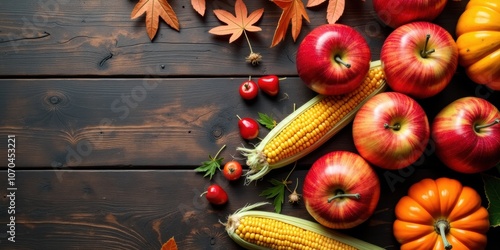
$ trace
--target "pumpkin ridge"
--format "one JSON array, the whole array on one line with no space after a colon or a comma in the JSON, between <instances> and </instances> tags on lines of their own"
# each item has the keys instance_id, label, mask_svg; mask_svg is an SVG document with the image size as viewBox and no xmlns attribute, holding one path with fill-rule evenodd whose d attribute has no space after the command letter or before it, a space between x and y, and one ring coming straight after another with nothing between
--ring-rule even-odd
<instances>
[{"instance_id":1,"label":"pumpkin ridge","mask_svg":"<svg viewBox=\"0 0 500 250\"><path fill-rule=\"evenodd\" d=\"M472 188L461 184L458 180L443 177L435 180L428 178L422 180L412 185L408 191L408 195L401 198L396 205L395 210L396 219L393 225L393 234L401 245L401 249L442 249L446 248L461 249L482 249L486 246L487 240L486 233L489 228L488 211L482 206L479 194Z\"/></svg>"}]
</instances>

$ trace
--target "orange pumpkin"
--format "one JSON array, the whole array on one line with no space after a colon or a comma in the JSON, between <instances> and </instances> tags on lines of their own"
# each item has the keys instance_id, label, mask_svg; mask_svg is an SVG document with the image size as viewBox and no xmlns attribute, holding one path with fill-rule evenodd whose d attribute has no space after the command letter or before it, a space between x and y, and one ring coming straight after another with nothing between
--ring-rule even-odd
<instances>
[{"instance_id":1,"label":"orange pumpkin","mask_svg":"<svg viewBox=\"0 0 500 250\"><path fill-rule=\"evenodd\" d=\"M462 185L459 181L448 178L440 178L435 180L429 179L424 179L411 186L407 195L400 199L395 208L396 219L393 225L393 232L395 237L401 244L401 249L431 249L440 250L453 248L453 250L468 249L478 250L486 248L487 238L486 233L489 228L488 212L481 204L481 197L473 188Z\"/></svg>"}]
</instances>

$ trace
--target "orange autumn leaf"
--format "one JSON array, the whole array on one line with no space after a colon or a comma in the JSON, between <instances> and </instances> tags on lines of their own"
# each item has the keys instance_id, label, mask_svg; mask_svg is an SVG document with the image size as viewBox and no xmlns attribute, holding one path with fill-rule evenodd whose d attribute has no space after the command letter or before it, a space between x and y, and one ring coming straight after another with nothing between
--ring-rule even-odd
<instances>
[{"instance_id":1,"label":"orange autumn leaf","mask_svg":"<svg viewBox=\"0 0 500 250\"><path fill-rule=\"evenodd\" d=\"M174 238L175 237L171 237L167 242L163 244L161 250L178 250L176 242Z\"/></svg>"},{"instance_id":2,"label":"orange autumn leaf","mask_svg":"<svg viewBox=\"0 0 500 250\"><path fill-rule=\"evenodd\" d=\"M131 14L131 19L134 19L146 13L146 28L149 38L152 40L156 34L159 26L159 21L160 17L170 26L175 30L179 31L179 22L175 13L171 6L168 4L167 0L140 0L135 6Z\"/></svg>"},{"instance_id":3,"label":"orange autumn leaf","mask_svg":"<svg viewBox=\"0 0 500 250\"><path fill-rule=\"evenodd\" d=\"M214 10L215 16L221 21L228 25L224 25L218 26L209 30L209 33L216 35L230 35L229 44L233 42L241 36L244 31L255 32L263 30L259 27L254 25L261 17L263 14L264 10L263 8L256 10L249 15L248 16L248 11L246 6L242 0L236 0L235 7L235 16L226 10L218 9Z\"/></svg>"},{"instance_id":4,"label":"orange autumn leaf","mask_svg":"<svg viewBox=\"0 0 500 250\"><path fill-rule=\"evenodd\" d=\"M206 1L204 0L191 0L191 4L193 8L196 12L202 16L204 16L206 8Z\"/></svg>"},{"instance_id":5,"label":"orange autumn leaf","mask_svg":"<svg viewBox=\"0 0 500 250\"><path fill-rule=\"evenodd\" d=\"M327 0L308 0L307 5L305 6L309 7L312 7L317 6L325 2Z\"/></svg>"},{"instance_id":6,"label":"orange autumn leaf","mask_svg":"<svg viewBox=\"0 0 500 250\"><path fill-rule=\"evenodd\" d=\"M310 22L302 0L273 0L273 2L283 10L273 37L271 47L273 47L283 40L284 40L287 30L291 23L291 27L292 37L295 42L300 33L302 26L302 21L303 17L307 22Z\"/></svg>"},{"instance_id":7,"label":"orange autumn leaf","mask_svg":"<svg viewBox=\"0 0 500 250\"><path fill-rule=\"evenodd\" d=\"M327 15L326 19L329 24L333 24L336 23L343 13L345 8L345 0L329 0L328 6L327 9ZM327 0L308 0L307 7L313 7L318 5L321 4Z\"/></svg>"}]
</instances>

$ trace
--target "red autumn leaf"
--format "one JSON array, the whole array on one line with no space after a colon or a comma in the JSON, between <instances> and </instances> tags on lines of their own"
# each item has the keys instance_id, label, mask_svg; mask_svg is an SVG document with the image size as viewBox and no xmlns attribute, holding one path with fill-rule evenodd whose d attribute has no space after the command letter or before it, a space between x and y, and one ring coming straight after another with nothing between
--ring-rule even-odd
<instances>
[{"instance_id":1,"label":"red autumn leaf","mask_svg":"<svg viewBox=\"0 0 500 250\"><path fill-rule=\"evenodd\" d=\"M246 6L242 0L236 0L235 7L235 16L226 10L218 9L214 10L215 16L221 21L228 25L224 25L218 26L209 30L209 33L217 35L231 35L228 43L231 43L240 37L244 31L254 32L261 31L260 27L253 25L262 17L264 10L263 8L256 10L249 15L248 16L248 11Z\"/></svg>"},{"instance_id":2,"label":"red autumn leaf","mask_svg":"<svg viewBox=\"0 0 500 250\"><path fill-rule=\"evenodd\" d=\"M295 42L300 33L302 26L302 21L303 17L307 22L310 22L302 0L273 0L273 2L283 10L273 37L271 47L273 47L283 40L286 34L289 25L291 24L292 37Z\"/></svg>"},{"instance_id":3,"label":"red autumn leaf","mask_svg":"<svg viewBox=\"0 0 500 250\"><path fill-rule=\"evenodd\" d=\"M178 20L176 15L172 7L168 4L167 0L140 0L135 6L131 14L131 19L134 19L146 13L146 28L149 38L152 40L156 34L159 26L159 21L160 17L170 26L174 29L178 31L180 29Z\"/></svg>"},{"instance_id":4,"label":"red autumn leaf","mask_svg":"<svg viewBox=\"0 0 500 250\"><path fill-rule=\"evenodd\" d=\"M344 11L345 7L345 0L329 0L328 6L327 9L327 16L326 18L328 23L332 24L338 21L338 20L342 15ZM308 0L307 7L313 7L318 5L321 4L327 0Z\"/></svg>"},{"instance_id":5,"label":"red autumn leaf","mask_svg":"<svg viewBox=\"0 0 500 250\"><path fill-rule=\"evenodd\" d=\"M178 250L176 242L174 238L175 237L171 237L167 242L163 244L161 250Z\"/></svg>"},{"instance_id":6,"label":"red autumn leaf","mask_svg":"<svg viewBox=\"0 0 500 250\"><path fill-rule=\"evenodd\" d=\"M204 16L206 8L206 1L204 0L191 0L191 3L194 10L202 16Z\"/></svg>"}]
</instances>

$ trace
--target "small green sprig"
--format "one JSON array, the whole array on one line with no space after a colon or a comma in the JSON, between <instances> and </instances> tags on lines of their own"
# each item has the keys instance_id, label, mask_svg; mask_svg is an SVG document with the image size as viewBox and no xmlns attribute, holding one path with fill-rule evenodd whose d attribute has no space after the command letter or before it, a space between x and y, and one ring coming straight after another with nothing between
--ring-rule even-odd
<instances>
[{"instance_id":1,"label":"small green sprig","mask_svg":"<svg viewBox=\"0 0 500 250\"><path fill-rule=\"evenodd\" d=\"M272 185L272 186L262 191L259 196L262 196L268 199L274 199L273 204L275 208L275 212L277 213L281 213L282 207L283 202L284 204L285 194L285 189L290 190L287 186L293 182L289 181L288 180L288 179L295 168L296 166L296 162L294 166L292 169L288 174L286 178L281 181L278 180L273 178L274 179L269 180L269 181Z\"/></svg>"},{"instance_id":2,"label":"small green sprig","mask_svg":"<svg viewBox=\"0 0 500 250\"><path fill-rule=\"evenodd\" d=\"M264 190L263 190L260 196L263 196L268 199L273 199L274 197L273 203L275 210L276 213L280 213L282 209L282 205L284 201L285 186L289 185L287 181L280 181L273 178L273 179L269 180L269 181L272 185L273 186L268 188Z\"/></svg>"},{"instance_id":3,"label":"small green sprig","mask_svg":"<svg viewBox=\"0 0 500 250\"><path fill-rule=\"evenodd\" d=\"M210 154L209 156L209 160L202 162L202 165L196 168L195 171L199 172L203 172L205 173L203 177L209 176L210 180L211 180L213 176L216 172L217 170L221 170L221 165L224 158L218 158L219 155L226 146L227 145L223 145L219 150L213 158Z\"/></svg>"},{"instance_id":4,"label":"small green sprig","mask_svg":"<svg viewBox=\"0 0 500 250\"><path fill-rule=\"evenodd\" d=\"M264 113L258 112L258 114L259 118L257 120L260 124L264 126L270 130L276 127L277 123L275 119L270 115L268 115Z\"/></svg>"}]
</instances>

